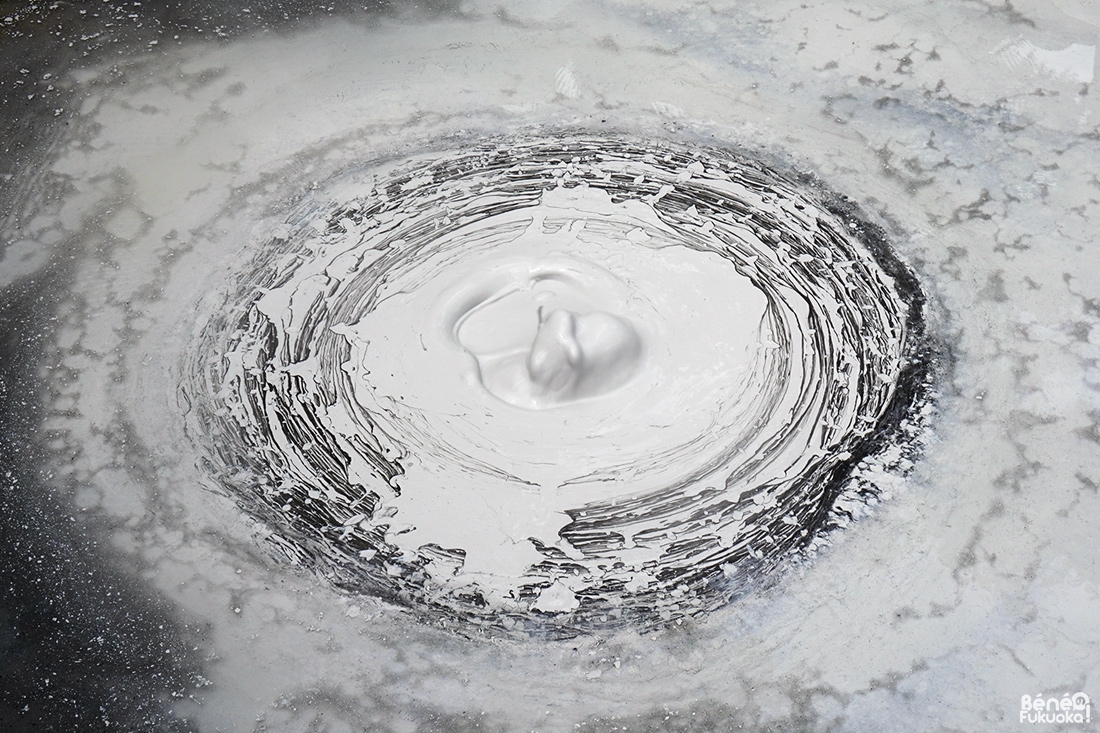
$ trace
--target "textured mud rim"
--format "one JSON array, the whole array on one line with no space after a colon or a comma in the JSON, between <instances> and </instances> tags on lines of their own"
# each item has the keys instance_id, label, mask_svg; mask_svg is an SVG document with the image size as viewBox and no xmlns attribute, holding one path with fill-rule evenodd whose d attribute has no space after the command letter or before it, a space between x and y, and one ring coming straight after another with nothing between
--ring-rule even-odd
<instances>
[{"instance_id":1,"label":"textured mud rim","mask_svg":"<svg viewBox=\"0 0 1100 733\"><path fill-rule=\"evenodd\" d=\"M809 175L780 172L777 166L729 148L686 146L666 141L564 134L537 138L499 138L414 157L404 164L365 164L362 171L386 170L368 193L305 200L287 218L287 228L273 236L227 290L224 304L209 318L186 365L189 434L206 457L211 474L263 528L277 554L350 592L374 595L414 610L429 622L454 627L460 632L559 637L627 627L645 632L705 614L762 585L773 571L836 523L836 498L853 490L852 468L870 463L895 445L908 457L914 456L939 351L925 329L925 296L913 272L892 252L885 230L867 221L853 201L831 192ZM441 567L462 566L462 549L428 546L412 557L388 543L380 493L399 484L403 471L401 446L369 440L352 444L326 430L318 415L294 416L292 405L306 401L300 380L276 378L276 364L295 364L292 346L327 353L332 364L347 358L336 342L323 340L326 326L370 305L369 283L354 296L322 305L307 319L309 335L290 344L255 306L265 291L286 284L322 241L338 241L370 219L410 207L430 211L434 184L478 180L504 196L470 213L474 217L532 204L547 187L581 185L604 187L614 198L647 200L665 223L683 233L686 246L704 247L715 226L746 221L767 245L784 252L775 262L802 277L829 279L829 267L816 264L826 248L831 261L854 263L857 276L884 292L852 296L849 315L861 323L874 298L899 333L862 333L862 343L897 341L899 351L888 389L868 386L881 365L868 346L860 364L872 408L862 416L862 428L831 442L823 456L787 485L764 485L749 495L727 496L719 486L693 516L705 525L707 515L740 522L744 529L727 548L706 538L662 544L667 560L647 569L654 582L631 590L609 571L577 593L578 606L567 613L546 613L533 608L541 591L568 575L594 574L597 560L614 556L613 525L629 508L658 518L681 506L675 491L616 506L578 507L561 535L594 559L588 566L545 547L545 563L505 608L490 603L474 584L458 591L442 590L434 578ZM757 195L812 211L826 235L814 241L747 203ZM402 243L394 258L417 252L404 244L416 237L432 238L452 223L439 224L434 215L410 218L385 244ZM380 484L372 488L348 482L351 450L371 464ZM743 248L731 247L724 252L767 293L769 274L755 267ZM748 192L744 201L725 196L711 170L735 175ZM259 361L234 370L223 357L243 346ZM645 179L614 171L633 160L648 166ZM328 384L308 398L337 400L338 387ZM873 501L876 488L863 481L855 493ZM384 264L373 269L384 280Z\"/></svg>"}]
</instances>

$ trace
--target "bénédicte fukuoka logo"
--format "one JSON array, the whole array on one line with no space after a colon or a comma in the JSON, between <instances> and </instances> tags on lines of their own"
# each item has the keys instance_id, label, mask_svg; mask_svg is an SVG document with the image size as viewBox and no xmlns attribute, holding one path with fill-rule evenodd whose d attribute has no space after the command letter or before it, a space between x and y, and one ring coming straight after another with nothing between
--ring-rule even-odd
<instances>
[{"instance_id":1,"label":"b\u00e9n\u00e9dicte fukuoka logo","mask_svg":"<svg viewBox=\"0 0 1100 733\"><path fill-rule=\"evenodd\" d=\"M1035 696L1023 695L1021 700L1020 723L1091 723L1091 705L1089 696L1081 691L1072 695L1066 693L1060 698L1053 696L1044 698L1042 693Z\"/></svg>"}]
</instances>

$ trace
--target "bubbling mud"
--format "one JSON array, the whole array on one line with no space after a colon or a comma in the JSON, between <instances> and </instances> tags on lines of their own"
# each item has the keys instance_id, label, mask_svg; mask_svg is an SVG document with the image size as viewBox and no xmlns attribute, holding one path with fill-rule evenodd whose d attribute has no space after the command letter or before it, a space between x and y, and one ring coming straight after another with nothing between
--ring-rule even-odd
<instances>
[{"instance_id":1,"label":"bubbling mud","mask_svg":"<svg viewBox=\"0 0 1100 733\"><path fill-rule=\"evenodd\" d=\"M366 164L323 187L297 208L209 314L187 365L188 429L216 477L251 515L267 525L279 551L350 591L379 595L462 630L559 637L628 625L643 631L713 610L752 589L826 527L856 463L905 439L899 427L923 396L929 367L921 291L909 271L890 254L881 231L809 177L788 174L729 149L564 134L546 137L497 139L393 162Z\"/></svg>"}]
</instances>

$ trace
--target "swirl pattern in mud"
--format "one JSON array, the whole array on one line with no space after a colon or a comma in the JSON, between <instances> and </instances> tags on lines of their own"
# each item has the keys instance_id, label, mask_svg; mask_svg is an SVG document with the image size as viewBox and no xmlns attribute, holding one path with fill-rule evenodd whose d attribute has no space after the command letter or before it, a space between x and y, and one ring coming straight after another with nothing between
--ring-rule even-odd
<instances>
[{"instance_id":1,"label":"swirl pattern in mud","mask_svg":"<svg viewBox=\"0 0 1100 733\"><path fill-rule=\"evenodd\" d=\"M309 197L239 277L204 326L188 368L189 430L219 480L270 532L271 541L292 561L310 566L341 587L406 604L438 622L507 633L561 636L627 625L644 630L715 609L748 590L825 527L858 462L905 439L900 428L923 395L928 363L921 291L907 269L890 254L881 231L807 177L792 176L732 151L598 137L557 136L540 139L502 139L352 171Z\"/></svg>"}]
</instances>

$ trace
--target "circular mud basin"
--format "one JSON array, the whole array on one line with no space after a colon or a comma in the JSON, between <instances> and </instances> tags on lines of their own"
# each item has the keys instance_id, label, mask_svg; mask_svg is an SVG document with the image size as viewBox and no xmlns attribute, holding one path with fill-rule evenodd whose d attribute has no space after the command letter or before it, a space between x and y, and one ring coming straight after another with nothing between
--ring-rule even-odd
<instances>
[{"instance_id":1,"label":"circular mud basin","mask_svg":"<svg viewBox=\"0 0 1100 733\"><path fill-rule=\"evenodd\" d=\"M717 608L753 588L830 524L837 498L852 488L857 463L907 447L905 424L923 398L928 363L921 291L909 271L890 253L882 231L816 182L732 150L621 138L562 135L485 141L355 169L309 194L236 278L216 316L205 323L188 364L189 429L217 479L261 525L281 553L347 590L381 596L459 630L558 636L629 626L643 631Z\"/></svg>"}]
</instances>

